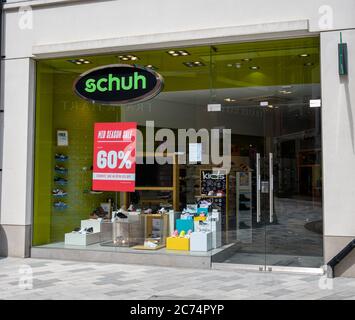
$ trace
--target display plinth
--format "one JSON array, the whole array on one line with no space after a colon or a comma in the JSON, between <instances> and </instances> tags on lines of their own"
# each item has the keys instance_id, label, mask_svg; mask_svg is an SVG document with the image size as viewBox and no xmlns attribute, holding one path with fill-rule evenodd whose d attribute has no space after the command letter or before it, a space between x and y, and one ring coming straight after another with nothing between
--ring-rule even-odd
<instances>
[{"instance_id":1,"label":"display plinth","mask_svg":"<svg viewBox=\"0 0 355 320\"><path fill-rule=\"evenodd\" d=\"M212 250L212 232L193 232L190 236L190 251L206 252Z\"/></svg>"},{"instance_id":2,"label":"display plinth","mask_svg":"<svg viewBox=\"0 0 355 320\"><path fill-rule=\"evenodd\" d=\"M81 233L71 232L73 233L69 233L65 234L65 245L82 246L86 246L101 242L100 241L100 233L80 234Z\"/></svg>"},{"instance_id":3,"label":"display plinth","mask_svg":"<svg viewBox=\"0 0 355 320\"><path fill-rule=\"evenodd\" d=\"M190 247L190 239L188 238L172 237L168 237L166 240L166 248L169 250L174 250L189 251Z\"/></svg>"}]
</instances>

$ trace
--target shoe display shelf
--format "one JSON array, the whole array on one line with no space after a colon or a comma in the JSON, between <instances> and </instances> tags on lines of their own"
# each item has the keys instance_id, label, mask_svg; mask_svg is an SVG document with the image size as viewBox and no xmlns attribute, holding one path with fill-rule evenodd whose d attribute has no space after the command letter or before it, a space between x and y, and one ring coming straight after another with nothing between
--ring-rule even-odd
<instances>
[{"instance_id":1,"label":"shoe display shelf","mask_svg":"<svg viewBox=\"0 0 355 320\"><path fill-rule=\"evenodd\" d=\"M59 157L59 154L55 154L54 158L55 162L54 173L55 171L54 186L56 189L60 189L68 184L67 173L68 175L68 169L63 167L63 163L65 163L68 161L68 157L63 155ZM69 205L64 201L68 197L67 193L61 194L52 194L54 200L53 205L53 209L57 211L61 211L67 209ZM62 167L62 170L57 169Z\"/></svg>"},{"instance_id":2,"label":"shoe display shelf","mask_svg":"<svg viewBox=\"0 0 355 320\"><path fill-rule=\"evenodd\" d=\"M250 171L248 172L237 172L236 175L236 222L237 240L246 243L252 243L252 172Z\"/></svg>"},{"instance_id":3,"label":"shoe display shelf","mask_svg":"<svg viewBox=\"0 0 355 320\"><path fill-rule=\"evenodd\" d=\"M170 203L175 211L179 211L179 167L176 154L170 154L164 153L164 157L170 157L174 158L171 166L171 170L164 170L160 177L159 185L154 185L149 181L145 181L145 186L136 185L135 190L143 194L147 192L153 191L160 192L170 192L171 194L172 203ZM167 198L162 198L156 197L151 199L141 196L140 202L136 204L141 207L158 205L163 202L167 202ZM130 193L124 193L124 203L127 208L131 202ZM141 154L137 154L138 157L148 158L157 156L153 153L145 153ZM151 170L148 163L147 165L141 165L137 170L137 175L139 175L138 170ZM170 181L173 183L170 185L166 185L166 181Z\"/></svg>"},{"instance_id":4,"label":"shoe display shelf","mask_svg":"<svg viewBox=\"0 0 355 320\"><path fill-rule=\"evenodd\" d=\"M133 247L133 248L139 250L157 250L166 247L166 240L169 233L169 214L165 213L163 214L142 214L144 221L144 241L140 242L142 243ZM144 243L149 241L152 239L159 239L157 246L153 247L145 246Z\"/></svg>"},{"instance_id":5,"label":"shoe display shelf","mask_svg":"<svg viewBox=\"0 0 355 320\"><path fill-rule=\"evenodd\" d=\"M206 175L206 173L212 173L212 169L200 169L200 176L201 194L195 197L199 200L202 199L209 201L213 203L214 207L218 208L220 214L219 219L220 217L221 230L227 230L222 234L221 232L222 239L222 243L228 243L230 237L229 232L229 204L230 198L229 181L229 177L227 174L223 174L224 171L221 169L220 173L221 177L217 179L212 175ZM223 193L223 195L216 195L212 196L207 194L211 191L219 191L220 189Z\"/></svg>"},{"instance_id":6,"label":"shoe display shelf","mask_svg":"<svg viewBox=\"0 0 355 320\"><path fill-rule=\"evenodd\" d=\"M136 245L140 243L144 240L144 218L140 215L133 215L127 214L127 218L123 219L119 218L114 221L112 225L112 245L120 247L131 247Z\"/></svg>"}]
</instances>

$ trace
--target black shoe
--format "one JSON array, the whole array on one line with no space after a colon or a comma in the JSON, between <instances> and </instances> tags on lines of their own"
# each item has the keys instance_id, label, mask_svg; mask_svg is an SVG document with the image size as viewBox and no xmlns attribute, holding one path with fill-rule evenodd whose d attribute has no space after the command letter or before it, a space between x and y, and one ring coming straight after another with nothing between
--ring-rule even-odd
<instances>
[{"instance_id":1,"label":"black shoe","mask_svg":"<svg viewBox=\"0 0 355 320\"><path fill-rule=\"evenodd\" d=\"M245 222L240 222L239 225L239 229L250 229L250 225L249 227Z\"/></svg>"},{"instance_id":2,"label":"black shoe","mask_svg":"<svg viewBox=\"0 0 355 320\"><path fill-rule=\"evenodd\" d=\"M244 194L240 194L239 199L239 201L250 201L250 198L246 197Z\"/></svg>"},{"instance_id":3,"label":"black shoe","mask_svg":"<svg viewBox=\"0 0 355 320\"><path fill-rule=\"evenodd\" d=\"M239 206L239 210L242 211L246 211L250 210L250 207L247 206L243 203L242 202Z\"/></svg>"},{"instance_id":4,"label":"black shoe","mask_svg":"<svg viewBox=\"0 0 355 320\"><path fill-rule=\"evenodd\" d=\"M116 216L119 218L123 219L127 219L127 216L124 214L120 212L119 213L118 212Z\"/></svg>"},{"instance_id":5,"label":"black shoe","mask_svg":"<svg viewBox=\"0 0 355 320\"><path fill-rule=\"evenodd\" d=\"M89 233L93 233L93 227L90 227L86 229L86 232Z\"/></svg>"}]
</instances>

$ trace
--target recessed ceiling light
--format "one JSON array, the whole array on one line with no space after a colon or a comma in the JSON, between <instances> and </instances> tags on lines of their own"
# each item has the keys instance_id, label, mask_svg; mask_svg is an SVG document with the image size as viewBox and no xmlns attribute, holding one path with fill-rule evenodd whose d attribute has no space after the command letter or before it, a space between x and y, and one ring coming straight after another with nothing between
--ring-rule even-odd
<instances>
[{"instance_id":1,"label":"recessed ceiling light","mask_svg":"<svg viewBox=\"0 0 355 320\"><path fill-rule=\"evenodd\" d=\"M150 64L146 65L145 67L150 69L157 70L158 68Z\"/></svg>"},{"instance_id":2,"label":"recessed ceiling light","mask_svg":"<svg viewBox=\"0 0 355 320\"><path fill-rule=\"evenodd\" d=\"M128 55L122 55L118 56L119 59L123 61L136 61L140 59L136 56L131 54L126 54Z\"/></svg>"},{"instance_id":3,"label":"recessed ceiling light","mask_svg":"<svg viewBox=\"0 0 355 320\"><path fill-rule=\"evenodd\" d=\"M303 65L307 67L314 66L314 63L310 62L306 63Z\"/></svg>"},{"instance_id":4,"label":"recessed ceiling light","mask_svg":"<svg viewBox=\"0 0 355 320\"><path fill-rule=\"evenodd\" d=\"M237 100L230 98L225 98L224 101L227 102L234 102Z\"/></svg>"},{"instance_id":5,"label":"recessed ceiling light","mask_svg":"<svg viewBox=\"0 0 355 320\"><path fill-rule=\"evenodd\" d=\"M233 64L229 63L228 65L227 63L227 67L233 67Z\"/></svg>"},{"instance_id":6,"label":"recessed ceiling light","mask_svg":"<svg viewBox=\"0 0 355 320\"><path fill-rule=\"evenodd\" d=\"M258 66L252 66L248 69L254 70L258 70L261 68Z\"/></svg>"},{"instance_id":7,"label":"recessed ceiling light","mask_svg":"<svg viewBox=\"0 0 355 320\"><path fill-rule=\"evenodd\" d=\"M249 62L253 60L250 58L243 58L245 59L240 59L245 62Z\"/></svg>"},{"instance_id":8,"label":"recessed ceiling light","mask_svg":"<svg viewBox=\"0 0 355 320\"><path fill-rule=\"evenodd\" d=\"M188 67L200 67L205 66L205 64L199 61L194 61L190 62L184 62L183 64Z\"/></svg>"},{"instance_id":9,"label":"recessed ceiling light","mask_svg":"<svg viewBox=\"0 0 355 320\"><path fill-rule=\"evenodd\" d=\"M91 61L84 59L80 58L82 59L76 59L68 60L68 62L78 65L87 64L91 64Z\"/></svg>"},{"instance_id":10,"label":"recessed ceiling light","mask_svg":"<svg viewBox=\"0 0 355 320\"><path fill-rule=\"evenodd\" d=\"M185 50L170 50L166 52L168 53L168 54L174 57L181 56L187 56L191 54Z\"/></svg>"},{"instance_id":11,"label":"recessed ceiling light","mask_svg":"<svg viewBox=\"0 0 355 320\"><path fill-rule=\"evenodd\" d=\"M304 58L306 57L309 57L309 54L305 53L301 54L298 56Z\"/></svg>"},{"instance_id":12,"label":"recessed ceiling light","mask_svg":"<svg viewBox=\"0 0 355 320\"><path fill-rule=\"evenodd\" d=\"M292 94L293 92L292 91L284 90L282 90L278 91L282 94L289 95L287 94Z\"/></svg>"}]
</instances>

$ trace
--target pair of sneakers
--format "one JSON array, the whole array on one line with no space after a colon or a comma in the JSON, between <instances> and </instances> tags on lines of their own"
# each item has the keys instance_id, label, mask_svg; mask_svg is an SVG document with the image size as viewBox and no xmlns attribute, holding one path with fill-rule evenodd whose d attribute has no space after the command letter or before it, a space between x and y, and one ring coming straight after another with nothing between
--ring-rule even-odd
<instances>
[{"instance_id":1,"label":"pair of sneakers","mask_svg":"<svg viewBox=\"0 0 355 320\"><path fill-rule=\"evenodd\" d=\"M92 234L93 232L93 227L87 227L83 228L78 228L74 230L74 233L85 234Z\"/></svg>"}]
</instances>

